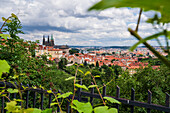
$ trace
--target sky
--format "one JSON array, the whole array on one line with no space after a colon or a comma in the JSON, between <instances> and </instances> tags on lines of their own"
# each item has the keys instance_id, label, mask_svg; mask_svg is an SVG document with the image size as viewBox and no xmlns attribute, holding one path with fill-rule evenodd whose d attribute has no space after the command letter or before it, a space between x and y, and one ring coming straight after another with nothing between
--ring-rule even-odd
<instances>
[{"instance_id":1,"label":"sky","mask_svg":"<svg viewBox=\"0 0 170 113\"><path fill-rule=\"evenodd\" d=\"M0 17L9 17L11 13L17 14L21 22L23 27L23 32L26 34L19 35L22 39L34 41L39 39L42 44L42 38L44 34L46 38L52 34L56 45L65 45L92 46L131 46L137 42L136 38L130 35L127 29L129 28L135 29L137 20L138 19L139 9L137 8L113 8L107 9L103 11L87 11L89 7L90 7L97 2L101 0L0 0ZM158 31L154 30L152 25L145 22L146 20L154 15L154 11L151 11L142 13L141 22L139 28L139 33L143 38L153 34ZM148 42L153 45L157 45L156 41L154 40ZM3 22L1 18L0 23L0 27Z\"/></svg>"}]
</instances>

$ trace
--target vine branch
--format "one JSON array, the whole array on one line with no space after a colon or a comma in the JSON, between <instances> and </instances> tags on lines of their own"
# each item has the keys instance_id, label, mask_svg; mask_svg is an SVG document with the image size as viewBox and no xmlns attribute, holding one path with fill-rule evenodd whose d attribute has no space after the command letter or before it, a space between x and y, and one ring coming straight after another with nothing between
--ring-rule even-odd
<instances>
[{"instance_id":1,"label":"vine branch","mask_svg":"<svg viewBox=\"0 0 170 113\"><path fill-rule=\"evenodd\" d=\"M142 11L142 7L140 10L138 19L136 29L135 31L138 32L138 29L141 17Z\"/></svg>"},{"instance_id":2,"label":"vine branch","mask_svg":"<svg viewBox=\"0 0 170 113\"><path fill-rule=\"evenodd\" d=\"M170 68L170 62L163 56L150 45L146 42L142 43L150 50L154 53L154 55L158 57L162 62ZM138 40L142 40L142 39L141 35L140 37L138 33L130 28L128 28L128 30L131 34L131 35L135 36Z\"/></svg>"}]
</instances>

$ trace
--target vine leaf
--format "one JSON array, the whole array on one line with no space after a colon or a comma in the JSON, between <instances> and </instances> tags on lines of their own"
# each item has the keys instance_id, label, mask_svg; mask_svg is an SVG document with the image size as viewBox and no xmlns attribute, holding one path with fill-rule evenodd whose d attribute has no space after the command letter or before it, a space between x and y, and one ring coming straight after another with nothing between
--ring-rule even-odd
<instances>
[{"instance_id":1,"label":"vine leaf","mask_svg":"<svg viewBox=\"0 0 170 113\"><path fill-rule=\"evenodd\" d=\"M119 8L122 7L140 8L144 9L144 11L154 10L157 11L161 12L161 16L162 16L160 20L162 22L166 23L170 22L170 12L169 14L170 8L170 4L169 0L161 0L161 2L158 0L155 1L151 0L101 0L101 1L97 3L88 9L89 11L92 10L102 10L113 7Z\"/></svg>"},{"instance_id":2,"label":"vine leaf","mask_svg":"<svg viewBox=\"0 0 170 113\"><path fill-rule=\"evenodd\" d=\"M52 90L47 90L47 93L52 93Z\"/></svg>"},{"instance_id":3,"label":"vine leaf","mask_svg":"<svg viewBox=\"0 0 170 113\"><path fill-rule=\"evenodd\" d=\"M56 102L52 103L49 105L52 106L59 104Z\"/></svg>"},{"instance_id":4,"label":"vine leaf","mask_svg":"<svg viewBox=\"0 0 170 113\"><path fill-rule=\"evenodd\" d=\"M65 93L61 95L60 95L56 98L66 98L70 96L70 95L74 93L71 92L66 92L68 93Z\"/></svg>"},{"instance_id":5,"label":"vine leaf","mask_svg":"<svg viewBox=\"0 0 170 113\"><path fill-rule=\"evenodd\" d=\"M41 110L36 108L33 108L33 112L30 113L41 113Z\"/></svg>"},{"instance_id":6,"label":"vine leaf","mask_svg":"<svg viewBox=\"0 0 170 113\"><path fill-rule=\"evenodd\" d=\"M32 113L34 110L34 108L27 108L29 109L25 109L24 112L25 113Z\"/></svg>"},{"instance_id":7,"label":"vine leaf","mask_svg":"<svg viewBox=\"0 0 170 113\"><path fill-rule=\"evenodd\" d=\"M9 89L7 91L10 93L18 93L18 89L7 88Z\"/></svg>"},{"instance_id":8,"label":"vine leaf","mask_svg":"<svg viewBox=\"0 0 170 113\"><path fill-rule=\"evenodd\" d=\"M10 23L13 21L8 19L8 20L5 22Z\"/></svg>"},{"instance_id":9,"label":"vine leaf","mask_svg":"<svg viewBox=\"0 0 170 113\"><path fill-rule=\"evenodd\" d=\"M92 85L88 86L88 88L98 87L96 86L98 85Z\"/></svg>"},{"instance_id":10,"label":"vine leaf","mask_svg":"<svg viewBox=\"0 0 170 113\"><path fill-rule=\"evenodd\" d=\"M18 17L13 13L10 15L15 18Z\"/></svg>"},{"instance_id":11,"label":"vine leaf","mask_svg":"<svg viewBox=\"0 0 170 113\"><path fill-rule=\"evenodd\" d=\"M82 70L78 69L78 71L82 73L84 76L84 72Z\"/></svg>"},{"instance_id":12,"label":"vine leaf","mask_svg":"<svg viewBox=\"0 0 170 113\"><path fill-rule=\"evenodd\" d=\"M95 107L94 109L94 113L117 113L117 109L116 108L112 108L108 109L108 106L98 106L100 107Z\"/></svg>"},{"instance_id":13,"label":"vine leaf","mask_svg":"<svg viewBox=\"0 0 170 113\"><path fill-rule=\"evenodd\" d=\"M6 21L6 18L4 17L1 18L3 19L1 20Z\"/></svg>"},{"instance_id":14,"label":"vine leaf","mask_svg":"<svg viewBox=\"0 0 170 113\"><path fill-rule=\"evenodd\" d=\"M75 105L70 107L76 110L81 113L83 112L84 113L92 113L93 108L92 107L90 103L91 102L84 103L80 102L77 100L73 100L73 104Z\"/></svg>"},{"instance_id":15,"label":"vine leaf","mask_svg":"<svg viewBox=\"0 0 170 113\"><path fill-rule=\"evenodd\" d=\"M83 75L87 76L88 74L92 74L90 73L92 72L88 71Z\"/></svg>"},{"instance_id":16,"label":"vine leaf","mask_svg":"<svg viewBox=\"0 0 170 113\"><path fill-rule=\"evenodd\" d=\"M139 41L130 48L131 52L132 51L140 44L152 39L158 38L159 36L164 35L164 32L161 32L157 33L148 37L145 38ZM169 30L168 33L170 33Z\"/></svg>"},{"instance_id":17,"label":"vine leaf","mask_svg":"<svg viewBox=\"0 0 170 113\"><path fill-rule=\"evenodd\" d=\"M8 34L0 34L0 37L4 38L6 41L8 37L9 39L10 37L10 35Z\"/></svg>"},{"instance_id":18,"label":"vine leaf","mask_svg":"<svg viewBox=\"0 0 170 113\"><path fill-rule=\"evenodd\" d=\"M17 102L15 101L9 101L11 102L7 102L6 105L5 109L9 111L7 112L14 112L16 110L16 106Z\"/></svg>"},{"instance_id":19,"label":"vine leaf","mask_svg":"<svg viewBox=\"0 0 170 113\"><path fill-rule=\"evenodd\" d=\"M84 90L88 90L88 89L85 85L75 84L74 84L76 87L86 89Z\"/></svg>"},{"instance_id":20,"label":"vine leaf","mask_svg":"<svg viewBox=\"0 0 170 113\"><path fill-rule=\"evenodd\" d=\"M97 78L101 78L100 77L99 75L97 75L93 77Z\"/></svg>"},{"instance_id":21,"label":"vine leaf","mask_svg":"<svg viewBox=\"0 0 170 113\"><path fill-rule=\"evenodd\" d=\"M40 113L52 113L52 108L48 108L44 110Z\"/></svg>"},{"instance_id":22,"label":"vine leaf","mask_svg":"<svg viewBox=\"0 0 170 113\"><path fill-rule=\"evenodd\" d=\"M6 73L4 72L9 73L10 66L9 65L6 61L7 60L0 60L0 79L2 75L2 73Z\"/></svg>"},{"instance_id":23,"label":"vine leaf","mask_svg":"<svg viewBox=\"0 0 170 113\"><path fill-rule=\"evenodd\" d=\"M65 81L72 80L70 79L75 79L75 77L68 77L70 78L66 78Z\"/></svg>"},{"instance_id":24,"label":"vine leaf","mask_svg":"<svg viewBox=\"0 0 170 113\"><path fill-rule=\"evenodd\" d=\"M111 102L111 103L122 104L120 102L113 98L109 97L102 97L105 99Z\"/></svg>"}]
</instances>

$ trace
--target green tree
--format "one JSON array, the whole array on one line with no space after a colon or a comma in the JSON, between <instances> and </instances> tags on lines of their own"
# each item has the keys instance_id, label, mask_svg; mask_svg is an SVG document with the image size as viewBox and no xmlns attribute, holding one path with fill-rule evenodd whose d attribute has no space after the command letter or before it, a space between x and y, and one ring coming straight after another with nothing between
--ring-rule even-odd
<instances>
[{"instance_id":1,"label":"green tree","mask_svg":"<svg viewBox=\"0 0 170 113\"><path fill-rule=\"evenodd\" d=\"M65 58L61 58L59 63L58 64L58 65L60 69L64 69L66 67L67 63L67 59Z\"/></svg>"},{"instance_id":2,"label":"green tree","mask_svg":"<svg viewBox=\"0 0 170 113\"><path fill-rule=\"evenodd\" d=\"M96 67L99 67L99 62L97 60L96 65Z\"/></svg>"}]
</instances>

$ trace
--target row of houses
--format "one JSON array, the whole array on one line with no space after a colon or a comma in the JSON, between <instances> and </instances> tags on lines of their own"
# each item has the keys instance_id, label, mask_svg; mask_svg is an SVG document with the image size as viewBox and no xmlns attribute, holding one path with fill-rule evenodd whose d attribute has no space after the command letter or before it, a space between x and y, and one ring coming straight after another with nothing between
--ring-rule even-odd
<instances>
[{"instance_id":1,"label":"row of houses","mask_svg":"<svg viewBox=\"0 0 170 113\"><path fill-rule=\"evenodd\" d=\"M71 55L69 53L70 48L61 47L55 48L51 46L47 46L39 45L39 46L36 50L36 56L39 56L44 54L49 55L50 55L49 60L59 60L61 58L65 58L71 63L76 63L81 64L85 62L88 64L92 64L96 65L96 62L100 63L99 64L99 66L106 65L117 65L121 67L125 70L128 69L131 74L135 73L136 72L135 69L144 68L148 66L148 63L140 62L137 60L140 58L148 58L148 56L136 57L142 53L140 52L135 53L129 52L127 54L121 55L122 54L116 55L118 54L112 55L104 55L106 56L100 55L96 55L97 51L95 54L95 52L82 54L83 53L78 53ZM152 68L156 69L160 67L159 66L155 66ZM133 56L133 54L137 54L137 56Z\"/></svg>"}]
</instances>

